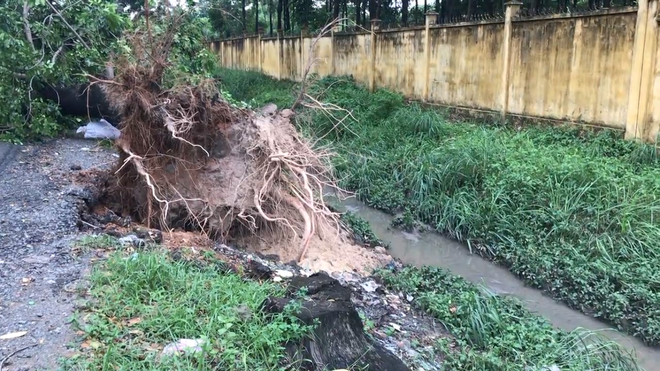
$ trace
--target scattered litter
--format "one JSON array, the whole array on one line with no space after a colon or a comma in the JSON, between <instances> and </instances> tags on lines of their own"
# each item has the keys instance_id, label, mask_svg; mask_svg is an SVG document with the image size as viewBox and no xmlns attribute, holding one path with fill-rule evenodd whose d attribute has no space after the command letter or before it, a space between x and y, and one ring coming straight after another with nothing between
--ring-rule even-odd
<instances>
[{"instance_id":1,"label":"scattered litter","mask_svg":"<svg viewBox=\"0 0 660 371\"><path fill-rule=\"evenodd\" d=\"M408 294L406 295L406 299L408 302L412 302L414 298L412 295Z\"/></svg>"},{"instance_id":2,"label":"scattered litter","mask_svg":"<svg viewBox=\"0 0 660 371\"><path fill-rule=\"evenodd\" d=\"M397 331L401 331L401 326L395 323L389 323L389 324L393 329Z\"/></svg>"},{"instance_id":3,"label":"scattered litter","mask_svg":"<svg viewBox=\"0 0 660 371\"><path fill-rule=\"evenodd\" d=\"M276 275L282 278L289 278L293 277L293 273L289 271L285 270L279 270L275 271L275 273Z\"/></svg>"},{"instance_id":4,"label":"scattered litter","mask_svg":"<svg viewBox=\"0 0 660 371\"><path fill-rule=\"evenodd\" d=\"M177 341L169 344L163 349L162 354L163 356L170 355L178 355L184 353L195 353L203 351L201 347L204 343L204 339L181 339Z\"/></svg>"},{"instance_id":5,"label":"scattered litter","mask_svg":"<svg viewBox=\"0 0 660 371\"><path fill-rule=\"evenodd\" d=\"M375 282L372 280L368 280L370 281L366 281L360 284L363 289L367 292L371 293L376 291L378 289L379 285Z\"/></svg>"},{"instance_id":6,"label":"scattered litter","mask_svg":"<svg viewBox=\"0 0 660 371\"><path fill-rule=\"evenodd\" d=\"M280 282L282 281L282 277L278 276L274 276L276 277L273 277L273 281L276 282Z\"/></svg>"},{"instance_id":7,"label":"scattered litter","mask_svg":"<svg viewBox=\"0 0 660 371\"><path fill-rule=\"evenodd\" d=\"M131 234L126 236L119 239L119 242L123 245L132 245L136 247L144 247L146 243L143 239L141 239L135 235Z\"/></svg>"},{"instance_id":8,"label":"scattered litter","mask_svg":"<svg viewBox=\"0 0 660 371\"><path fill-rule=\"evenodd\" d=\"M92 121L87 124L87 125L79 127L76 133L84 133L84 139L108 139L115 140L120 137L121 132L104 119L99 120L98 122Z\"/></svg>"},{"instance_id":9,"label":"scattered litter","mask_svg":"<svg viewBox=\"0 0 660 371\"><path fill-rule=\"evenodd\" d=\"M0 335L0 340L7 340L16 338L21 337L27 334L27 331L21 331L17 332L7 333L1 336Z\"/></svg>"}]
</instances>

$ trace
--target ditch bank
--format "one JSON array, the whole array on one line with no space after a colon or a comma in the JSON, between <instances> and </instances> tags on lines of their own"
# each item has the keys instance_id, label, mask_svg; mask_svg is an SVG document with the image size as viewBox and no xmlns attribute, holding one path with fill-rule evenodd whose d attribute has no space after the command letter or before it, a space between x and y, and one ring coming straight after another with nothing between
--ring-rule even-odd
<instances>
[{"instance_id":1,"label":"ditch bank","mask_svg":"<svg viewBox=\"0 0 660 371\"><path fill-rule=\"evenodd\" d=\"M432 232L408 232L392 227L396 217L369 207L355 198L340 200L330 194L328 200L339 207L340 211L356 215L369 224L374 234L387 244L389 253L404 264L417 267L439 267L454 275L459 276L475 285L484 287L495 295L502 297L515 297L532 313L537 314L548 320L554 327L566 332L578 331L582 329L595 333L605 341L614 341L635 356L641 367L647 370L660 369L660 349L648 346L638 339L612 328L608 325L552 299L539 290L526 286L520 279L504 268L494 265L491 261L471 253L467 247L460 243Z\"/></svg>"}]
</instances>

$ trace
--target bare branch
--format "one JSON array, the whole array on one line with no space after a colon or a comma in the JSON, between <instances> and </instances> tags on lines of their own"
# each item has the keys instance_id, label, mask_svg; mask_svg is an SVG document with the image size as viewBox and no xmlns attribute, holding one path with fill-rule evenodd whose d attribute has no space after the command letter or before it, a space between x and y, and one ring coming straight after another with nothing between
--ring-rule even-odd
<instances>
[{"instance_id":1,"label":"bare branch","mask_svg":"<svg viewBox=\"0 0 660 371\"><path fill-rule=\"evenodd\" d=\"M317 58L312 58L313 52L315 47L319 40L333 29L337 23L343 20L343 18L337 18L332 21L323 27L320 32L313 40L310 46L308 53L309 59L301 77L301 86L300 91L294 103L291 108L291 110L295 110L302 102L306 94L306 83L307 77L311 69L318 60Z\"/></svg>"},{"instance_id":2,"label":"bare branch","mask_svg":"<svg viewBox=\"0 0 660 371\"><path fill-rule=\"evenodd\" d=\"M76 36L87 49L91 49L89 46L80 35L68 22L58 10L52 5L50 1L46 1L46 2L49 6L59 17L65 24Z\"/></svg>"},{"instance_id":3,"label":"bare branch","mask_svg":"<svg viewBox=\"0 0 660 371\"><path fill-rule=\"evenodd\" d=\"M27 1L24 1L22 15L25 35L28 42L29 42L33 49L35 49L33 38L28 18L30 9Z\"/></svg>"}]
</instances>

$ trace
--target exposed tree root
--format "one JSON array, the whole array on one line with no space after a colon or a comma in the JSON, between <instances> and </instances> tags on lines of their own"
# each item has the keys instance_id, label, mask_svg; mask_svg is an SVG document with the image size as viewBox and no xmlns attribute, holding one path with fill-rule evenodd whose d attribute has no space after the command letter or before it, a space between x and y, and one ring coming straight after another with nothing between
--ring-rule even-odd
<instances>
[{"instance_id":1,"label":"exposed tree root","mask_svg":"<svg viewBox=\"0 0 660 371\"><path fill-rule=\"evenodd\" d=\"M135 34L129 39L133 53L115 60L115 78L111 81L98 80L111 104L122 115L121 138L116 142L122 156L115 172L113 197L143 222L156 225L165 230L178 227L203 230L213 237L226 240L249 232L266 239L269 235L290 234L302 238L298 260L303 260L313 236L330 227L339 229L338 214L330 211L323 201L323 189L336 188L327 160L330 153L315 150L296 131L287 114L260 115L233 107L223 100L212 81L170 84L166 79L168 53L177 25L175 18L162 35ZM144 45L153 38L156 48Z\"/></svg>"}]
</instances>

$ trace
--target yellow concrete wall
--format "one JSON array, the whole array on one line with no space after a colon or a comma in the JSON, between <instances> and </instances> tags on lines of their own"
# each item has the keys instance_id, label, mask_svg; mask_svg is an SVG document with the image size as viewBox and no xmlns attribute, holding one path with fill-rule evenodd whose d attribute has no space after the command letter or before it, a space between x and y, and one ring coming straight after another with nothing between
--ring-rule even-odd
<instances>
[{"instance_id":1,"label":"yellow concrete wall","mask_svg":"<svg viewBox=\"0 0 660 371\"><path fill-rule=\"evenodd\" d=\"M632 59L632 47L635 33L636 13L613 15L515 22L513 26L509 97L509 111L513 113L590 122L625 128Z\"/></svg>"},{"instance_id":2,"label":"yellow concrete wall","mask_svg":"<svg viewBox=\"0 0 660 371\"><path fill-rule=\"evenodd\" d=\"M282 54L281 67L282 78L299 81L301 74L301 43L299 37L287 37L281 39L281 50Z\"/></svg>"},{"instance_id":3,"label":"yellow concrete wall","mask_svg":"<svg viewBox=\"0 0 660 371\"><path fill-rule=\"evenodd\" d=\"M371 66L370 64L371 42L369 34L348 35L342 34L340 35L335 35L333 48L334 52L334 74L338 76L353 76L356 81L365 85L369 83Z\"/></svg>"},{"instance_id":4,"label":"yellow concrete wall","mask_svg":"<svg viewBox=\"0 0 660 371\"><path fill-rule=\"evenodd\" d=\"M375 81L376 86L399 92L411 98L421 99L424 86L425 70L424 37L425 30L423 29L384 32L378 35L376 46Z\"/></svg>"},{"instance_id":5,"label":"yellow concrete wall","mask_svg":"<svg viewBox=\"0 0 660 371\"><path fill-rule=\"evenodd\" d=\"M231 68L251 70L260 70L260 66L258 54L259 52L259 39L256 37L249 37L251 38L239 39L234 39L223 41L221 48L222 60L223 66Z\"/></svg>"},{"instance_id":6,"label":"yellow concrete wall","mask_svg":"<svg viewBox=\"0 0 660 371\"><path fill-rule=\"evenodd\" d=\"M274 77L278 77L279 67L279 54L278 43L277 39L266 39L261 41L261 64L262 72L266 74Z\"/></svg>"},{"instance_id":7,"label":"yellow concrete wall","mask_svg":"<svg viewBox=\"0 0 660 371\"><path fill-rule=\"evenodd\" d=\"M501 76L503 67L502 50L504 23L472 25L461 27L430 28L429 85L429 100L435 102L456 106L499 110L501 106Z\"/></svg>"},{"instance_id":8,"label":"yellow concrete wall","mask_svg":"<svg viewBox=\"0 0 660 371\"><path fill-rule=\"evenodd\" d=\"M656 54L652 89L650 103L650 117L646 119L651 121L645 134L645 139L651 143L660 142L660 63L660 47L658 47ZM656 40L660 40L660 28L658 23L653 23Z\"/></svg>"},{"instance_id":9,"label":"yellow concrete wall","mask_svg":"<svg viewBox=\"0 0 660 371\"><path fill-rule=\"evenodd\" d=\"M647 15L656 43L645 42L641 49L653 54L659 62L648 62L648 53L643 63L649 88L639 104L648 104L648 110L632 110L636 105L632 91L637 89L630 76L640 76L639 48L633 47L640 26L636 7L590 12L583 15L555 15L546 17L512 18L509 43L504 20L446 25L431 25L428 32L429 50L425 51L426 29L422 27L397 30L380 31L376 32L375 61L372 72L372 34L363 32L347 34L341 33L319 39L310 55L313 37L287 37L261 40L254 38L228 40L212 43L210 48L219 55L224 67L259 70L271 76L300 81L304 68L310 59L317 59L311 72L320 75L352 76L359 83L369 86L372 78L375 86L397 91L411 99L424 99L425 87L429 87L427 101L454 106L499 111L506 109L507 114L581 122L630 130L630 126L644 125L641 136L653 142L660 131L660 45L660 29L654 18L658 5L654 3ZM510 54L508 74L503 73L506 65L504 58L505 45L509 45ZM502 107L506 96L507 107Z\"/></svg>"},{"instance_id":10,"label":"yellow concrete wall","mask_svg":"<svg viewBox=\"0 0 660 371\"><path fill-rule=\"evenodd\" d=\"M332 74L332 38L329 36L318 39L312 52L312 57L316 59L316 60L310 73L314 73L322 77L327 76ZM309 50L313 41L313 38L305 38L305 64L309 59Z\"/></svg>"}]
</instances>

